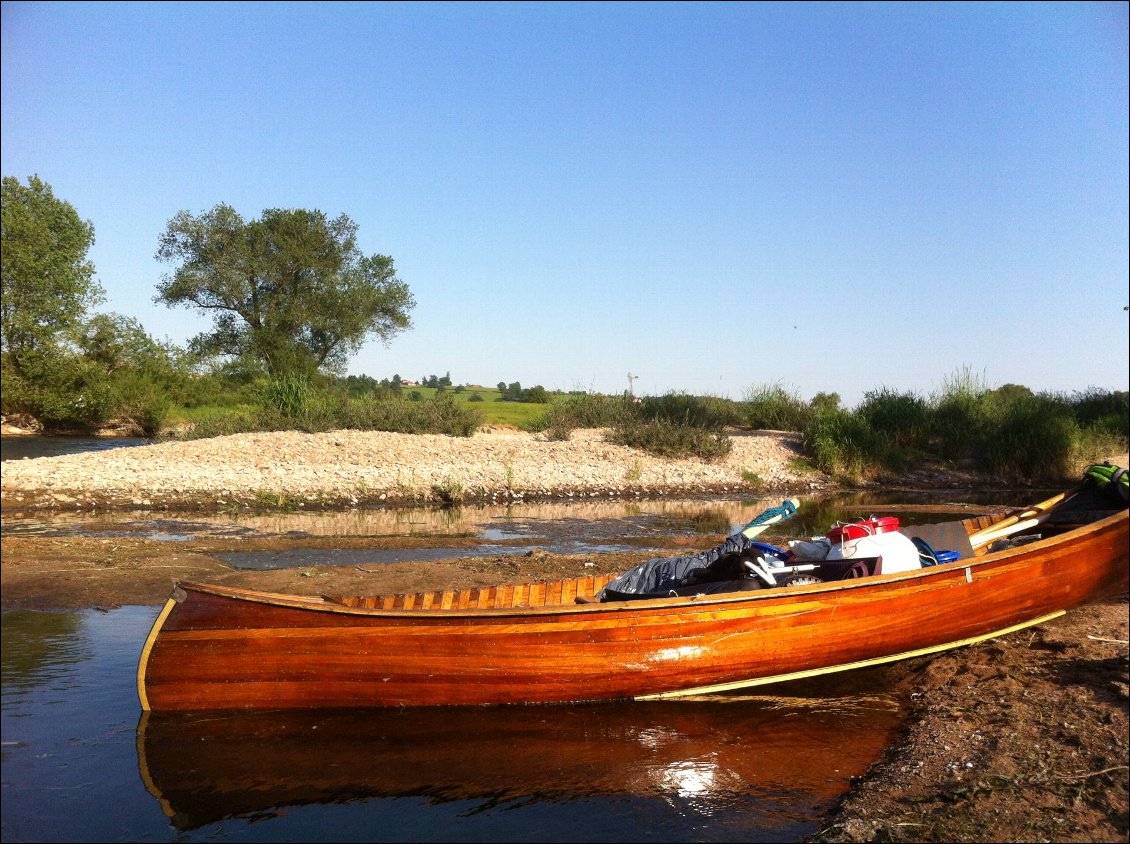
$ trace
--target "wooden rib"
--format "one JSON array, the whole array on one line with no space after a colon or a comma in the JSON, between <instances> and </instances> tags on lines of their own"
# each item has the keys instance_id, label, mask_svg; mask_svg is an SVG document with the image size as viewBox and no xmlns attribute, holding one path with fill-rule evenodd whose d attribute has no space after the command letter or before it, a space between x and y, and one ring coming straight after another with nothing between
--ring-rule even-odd
<instances>
[{"instance_id":1,"label":"wooden rib","mask_svg":"<svg viewBox=\"0 0 1130 844\"><path fill-rule=\"evenodd\" d=\"M459 590L437 590L422 592L367 595L321 595L322 600L349 608L380 610L430 610L437 611L447 609L511 609L520 607L565 605L573 603L577 597L594 597L618 575L611 574L529 583L516 583Z\"/></svg>"},{"instance_id":2,"label":"wooden rib","mask_svg":"<svg viewBox=\"0 0 1130 844\"><path fill-rule=\"evenodd\" d=\"M577 596L584 597L588 597L595 594L595 580L593 576L589 576L579 580L578 583Z\"/></svg>"}]
</instances>

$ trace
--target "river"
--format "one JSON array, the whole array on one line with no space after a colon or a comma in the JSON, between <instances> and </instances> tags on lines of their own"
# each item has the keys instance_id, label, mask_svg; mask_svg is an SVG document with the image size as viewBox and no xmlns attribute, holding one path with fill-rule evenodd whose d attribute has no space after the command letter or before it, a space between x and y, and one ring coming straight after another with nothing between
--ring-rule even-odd
<instances>
[{"instance_id":1,"label":"river","mask_svg":"<svg viewBox=\"0 0 1130 844\"><path fill-rule=\"evenodd\" d=\"M0 461L63 455L77 453L143 445L152 441L142 438L98 437L54 437L22 435L0 437Z\"/></svg>"}]
</instances>

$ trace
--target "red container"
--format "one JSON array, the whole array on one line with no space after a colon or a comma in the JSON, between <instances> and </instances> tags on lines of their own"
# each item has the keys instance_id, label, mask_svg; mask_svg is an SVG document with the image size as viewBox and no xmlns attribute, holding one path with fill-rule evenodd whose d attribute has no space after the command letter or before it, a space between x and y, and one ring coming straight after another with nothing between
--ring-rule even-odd
<instances>
[{"instance_id":1,"label":"red container","mask_svg":"<svg viewBox=\"0 0 1130 844\"><path fill-rule=\"evenodd\" d=\"M856 519L849 523L838 525L826 534L827 538L833 542L840 543L882 533L899 531L899 520L895 517L872 517L868 519Z\"/></svg>"},{"instance_id":2,"label":"red container","mask_svg":"<svg viewBox=\"0 0 1130 844\"><path fill-rule=\"evenodd\" d=\"M894 517L872 517L869 521L873 524L876 533L898 532L900 526L900 522L898 518Z\"/></svg>"}]
</instances>

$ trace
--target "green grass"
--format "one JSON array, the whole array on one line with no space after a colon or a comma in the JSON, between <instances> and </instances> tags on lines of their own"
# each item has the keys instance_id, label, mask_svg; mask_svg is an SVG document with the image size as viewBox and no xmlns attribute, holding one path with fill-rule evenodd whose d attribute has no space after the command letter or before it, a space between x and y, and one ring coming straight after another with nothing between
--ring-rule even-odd
<instances>
[{"instance_id":1,"label":"green grass","mask_svg":"<svg viewBox=\"0 0 1130 844\"><path fill-rule=\"evenodd\" d=\"M165 422L165 428L173 428L184 425L215 421L240 415L251 414L257 407L250 404L240 404L233 406L210 405L193 407L185 407L177 405L172 406L166 415Z\"/></svg>"},{"instance_id":2,"label":"green grass","mask_svg":"<svg viewBox=\"0 0 1130 844\"><path fill-rule=\"evenodd\" d=\"M507 402L499 400L500 394L496 388L468 389L458 394L451 389L445 390L445 395L456 403L482 415L484 426L512 426L521 430L538 429L538 422L547 414L550 404ZM166 415L163 430L178 429L190 424L217 434L238 432L250 426L250 420L262 415L263 405L244 403L232 406L211 405L194 407L173 406ZM413 391L420 394L420 405L431 404L437 392L436 388L412 387L402 391L401 398L405 402ZM474 403L469 399L476 392L484 401ZM318 403L316 399L310 405L315 408Z\"/></svg>"},{"instance_id":3,"label":"green grass","mask_svg":"<svg viewBox=\"0 0 1130 844\"><path fill-rule=\"evenodd\" d=\"M549 404L500 401L500 392L495 388L468 387L465 391L457 393L449 388L444 391L457 402L467 403L483 412L485 425L509 425L525 430L536 424L548 412ZM402 396L406 398L411 392L419 392L422 401L430 401L438 391L434 388L418 387L404 387ZM470 397L476 393L482 397L483 402L470 402Z\"/></svg>"}]
</instances>

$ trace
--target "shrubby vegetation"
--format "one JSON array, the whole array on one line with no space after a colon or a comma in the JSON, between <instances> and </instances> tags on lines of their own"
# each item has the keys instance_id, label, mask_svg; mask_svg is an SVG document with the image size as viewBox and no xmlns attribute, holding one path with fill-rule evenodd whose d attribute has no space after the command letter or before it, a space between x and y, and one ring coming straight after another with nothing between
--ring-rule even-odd
<instances>
[{"instance_id":1,"label":"shrubby vegetation","mask_svg":"<svg viewBox=\"0 0 1130 844\"><path fill-rule=\"evenodd\" d=\"M803 429L805 446L820 469L849 478L863 478L882 470L903 470L925 463L941 463L997 475L1004 481L1057 482L1071 475L1075 466L1128 447L1130 396L1126 391L1087 391L1073 394L1037 393L1016 384L990 389L963 375L948 381L939 395L931 398L885 388L869 391L854 412L836 408L819 411Z\"/></svg>"},{"instance_id":2,"label":"shrubby vegetation","mask_svg":"<svg viewBox=\"0 0 1130 844\"><path fill-rule=\"evenodd\" d=\"M548 392L543 386L539 385L526 389L522 388L520 382L514 382L510 384L500 381L497 386L499 394L499 401L507 401L545 404L550 402L550 396Z\"/></svg>"},{"instance_id":3,"label":"shrubby vegetation","mask_svg":"<svg viewBox=\"0 0 1130 844\"><path fill-rule=\"evenodd\" d=\"M149 436L176 431L182 436L202 437L243 431L361 429L468 436L485 423L517 425L563 441L575 428L608 428L611 440L663 456L718 459L733 449L728 430L738 427L797 431L817 467L851 481L935 463L997 474L1003 481L1056 482L1084 463L1126 448L1130 425L1128 392L1091 389L1070 394L1040 393L1013 383L992 390L966 370L951 377L935 397L878 386L854 409L843 408L838 393L819 393L807 401L777 383L754 388L740 401L675 392L642 398L584 393L552 394L543 387L500 381L496 389L453 384L450 373L407 384L397 375L379 380L367 375L341 375L345 362L367 336L386 340L408 327L414 300L387 255L364 256L356 246L357 225L345 215L331 221L319 212L272 209L247 222L225 204L197 217L182 212L169 222L157 255L177 266L157 289L159 302L205 309L215 317L213 328L183 349L154 341L137 321L117 314L89 314L103 296L86 253L94 241L94 227L35 176L26 183L3 178L2 296L0 300L0 408L7 417L32 417L53 433L90 431L111 424Z\"/></svg>"},{"instance_id":4,"label":"shrubby vegetation","mask_svg":"<svg viewBox=\"0 0 1130 844\"><path fill-rule=\"evenodd\" d=\"M677 393L634 401L625 396L571 394L557 398L533 428L554 439L567 439L575 428L607 427L612 440L663 456L717 459L730 451L727 429L736 426L797 432L816 467L848 481L862 481L885 471L903 471L924 465L941 465L998 475L1005 482L1057 482L1071 476L1078 465L1126 448L1130 429L1128 392L1091 389L1070 395L1033 392L1027 387L1008 385L991 390L964 373L947 381L939 395L928 397L883 387L867 392L856 409L844 409L836 393L819 393L807 402L777 384L751 389L743 402Z\"/></svg>"},{"instance_id":5,"label":"shrubby vegetation","mask_svg":"<svg viewBox=\"0 0 1130 844\"><path fill-rule=\"evenodd\" d=\"M181 435L185 438L202 438L242 432L299 430L311 433L342 429L375 430L417 434L434 433L469 437L483 424L482 412L443 393L427 401L386 397L370 394L355 398L340 389L315 387L299 378L266 379L259 387L260 402L255 406L201 420Z\"/></svg>"}]
</instances>

